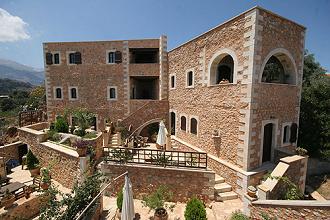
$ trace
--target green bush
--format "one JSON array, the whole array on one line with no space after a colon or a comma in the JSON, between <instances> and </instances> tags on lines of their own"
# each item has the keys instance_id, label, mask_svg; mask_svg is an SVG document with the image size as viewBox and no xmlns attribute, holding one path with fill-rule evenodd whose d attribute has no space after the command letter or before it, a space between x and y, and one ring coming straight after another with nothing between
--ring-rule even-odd
<instances>
[{"instance_id":1,"label":"green bush","mask_svg":"<svg viewBox=\"0 0 330 220\"><path fill-rule=\"evenodd\" d=\"M54 128L57 132L66 133L70 132L69 131L69 126L66 120L62 117L58 117L56 120Z\"/></svg>"},{"instance_id":2,"label":"green bush","mask_svg":"<svg viewBox=\"0 0 330 220\"><path fill-rule=\"evenodd\" d=\"M28 168L30 170L34 169L39 165L39 161L36 157L32 152L33 151L29 150L26 156L27 169Z\"/></svg>"},{"instance_id":3,"label":"green bush","mask_svg":"<svg viewBox=\"0 0 330 220\"><path fill-rule=\"evenodd\" d=\"M117 194L117 198L116 203L117 201L117 207L120 211L121 212L123 201L123 192L124 191L120 190L119 191Z\"/></svg>"},{"instance_id":4,"label":"green bush","mask_svg":"<svg viewBox=\"0 0 330 220\"><path fill-rule=\"evenodd\" d=\"M191 198L193 199L190 199L186 206L186 208L184 214L186 220L206 220L206 212L205 207L202 201L196 198Z\"/></svg>"},{"instance_id":5,"label":"green bush","mask_svg":"<svg viewBox=\"0 0 330 220\"><path fill-rule=\"evenodd\" d=\"M86 135L86 131L84 129L78 128L79 129L75 130L74 134L78 136L82 137Z\"/></svg>"},{"instance_id":6,"label":"green bush","mask_svg":"<svg viewBox=\"0 0 330 220\"><path fill-rule=\"evenodd\" d=\"M48 137L49 140L57 142L60 141L60 136L57 131L53 130L49 130L47 133Z\"/></svg>"},{"instance_id":7,"label":"green bush","mask_svg":"<svg viewBox=\"0 0 330 220\"><path fill-rule=\"evenodd\" d=\"M249 217L243 214L241 211L237 210L234 212L233 212L230 218L230 220L249 220Z\"/></svg>"}]
</instances>

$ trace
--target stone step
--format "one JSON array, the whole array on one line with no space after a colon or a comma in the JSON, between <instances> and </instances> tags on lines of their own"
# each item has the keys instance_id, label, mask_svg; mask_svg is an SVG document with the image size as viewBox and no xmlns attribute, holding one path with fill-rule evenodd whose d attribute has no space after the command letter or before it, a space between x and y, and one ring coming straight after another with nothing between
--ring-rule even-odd
<instances>
[{"instance_id":1,"label":"stone step","mask_svg":"<svg viewBox=\"0 0 330 220\"><path fill-rule=\"evenodd\" d=\"M238 198L238 194L232 191L228 192L219 193L219 194L215 196L215 200L218 201L223 201L236 199Z\"/></svg>"},{"instance_id":2,"label":"stone step","mask_svg":"<svg viewBox=\"0 0 330 220\"><path fill-rule=\"evenodd\" d=\"M226 182L224 181L226 180L222 177L216 174L215 177L215 184L218 184Z\"/></svg>"},{"instance_id":3,"label":"stone step","mask_svg":"<svg viewBox=\"0 0 330 220\"><path fill-rule=\"evenodd\" d=\"M226 183L219 183L221 184L216 184L214 187L215 192L217 193L230 192L232 189L231 185L230 185Z\"/></svg>"}]
</instances>

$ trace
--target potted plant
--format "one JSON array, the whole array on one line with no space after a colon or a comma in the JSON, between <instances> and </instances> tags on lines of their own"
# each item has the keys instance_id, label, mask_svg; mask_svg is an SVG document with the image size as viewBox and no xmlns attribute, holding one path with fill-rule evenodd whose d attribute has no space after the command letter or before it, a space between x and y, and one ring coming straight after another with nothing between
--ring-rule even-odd
<instances>
[{"instance_id":1,"label":"potted plant","mask_svg":"<svg viewBox=\"0 0 330 220\"><path fill-rule=\"evenodd\" d=\"M118 219L120 220L121 218L121 213L123 201L123 192L121 189L117 194L117 201L116 199L117 206L117 210L116 214L117 218Z\"/></svg>"},{"instance_id":2,"label":"potted plant","mask_svg":"<svg viewBox=\"0 0 330 220\"><path fill-rule=\"evenodd\" d=\"M1 201L2 204L5 208L6 209L10 208L13 204L15 201L15 195L9 192L8 188L5 192L5 194Z\"/></svg>"},{"instance_id":3,"label":"potted plant","mask_svg":"<svg viewBox=\"0 0 330 220\"><path fill-rule=\"evenodd\" d=\"M26 156L26 159L27 167L31 174L31 177L35 177L35 176L39 175L40 171L39 161L36 157L32 152L33 151L29 150Z\"/></svg>"},{"instance_id":4,"label":"potted plant","mask_svg":"<svg viewBox=\"0 0 330 220\"><path fill-rule=\"evenodd\" d=\"M49 168L45 167L43 167L40 169L41 177L41 181L40 185L43 190L47 190L49 187L51 182L50 173L50 172Z\"/></svg>"},{"instance_id":5,"label":"potted plant","mask_svg":"<svg viewBox=\"0 0 330 220\"><path fill-rule=\"evenodd\" d=\"M74 144L74 145L76 148L77 152L80 158L81 157L85 157L87 155L87 151L89 144L89 142L84 140L77 140Z\"/></svg>"},{"instance_id":6,"label":"potted plant","mask_svg":"<svg viewBox=\"0 0 330 220\"><path fill-rule=\"evenodd\" d=\"M169 191L167 187L165 186L160 186L157 190L148 196L144 197L142 202L144 206L149 207L150 210L154 210L155 211L154 216L154 220L167 220L168 218L168 214L166 208L168 208L172 211L174 207L174 205L168 205L164 203L167 201L171 201L173 196L173 193Z\"/></svg>"},{"instance_id":7,"label":"potted plant","mask_svg":"<svg viewBox=\"0 0 330 220\"><path fill-rule=\"evenodd\" d=\"M255 187L250 185L249 187L248 185L247 191L248 195L253 198L256 198L256 194L257 190Z\"/></svg>"}]
</instances>

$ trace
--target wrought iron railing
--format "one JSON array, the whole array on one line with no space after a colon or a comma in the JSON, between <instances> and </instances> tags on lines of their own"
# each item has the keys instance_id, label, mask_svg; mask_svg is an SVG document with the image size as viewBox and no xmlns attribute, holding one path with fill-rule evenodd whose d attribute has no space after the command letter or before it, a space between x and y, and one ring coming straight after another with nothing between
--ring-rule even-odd
<instances>
[{"instance_id":1,"label":"wrought iron railing","mask_svg":"<svg viewBox=\"0 0 330 220\"><path fill-rule=\"evenodd\" d=\"M207 169L207 154L205 153L196 152L174 151L167 151L150 149L140 148L118 148L106 147L103 148L104 154L104 161L108 162L110 161L112 162L134 164L145 164L165 167L169 166L174 167L183 167Z\"/></svg>"}]
</instances>

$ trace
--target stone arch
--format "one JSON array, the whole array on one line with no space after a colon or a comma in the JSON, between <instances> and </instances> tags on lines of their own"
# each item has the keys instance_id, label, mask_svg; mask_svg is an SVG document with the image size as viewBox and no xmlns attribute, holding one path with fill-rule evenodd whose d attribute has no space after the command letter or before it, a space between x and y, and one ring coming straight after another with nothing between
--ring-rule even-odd
<instances>
[{"instance_id":1,"label":"stone arch","mask_svg":"<svg viewBox=\"0 0 330 220\"><path fill-rule=\"evenodd\" d=\"M289 51L283 48L277 48L273 50L265 57L265 58L261 67L259 77L259 83L272 83L289 84L296 85L297 81L297 70L295 61L293 57ZM278 60L281 64L283 68L285 76L285 77L282 82L266 82L266 77L264 74L265 68L268 63L268 62L273 59L274 60Z\"/></svg>"},{"instance_id":2,"label":"stone arch","mask_svg":"<svg viewBox=\"0 0 330 220\"><path fill-rule=\"evenodd\" d=\"M146 127L151 124L156 123L158 123L164 119L160 118L155 118L157 119L153 119L146 122L137 128L133 133L137 133L135 134L140 135L141 131Z\"/></svg>"},{"instance_id":3,"label":"stone arch","mask_svg":"<svg viewBox=\"0 0 330 220\"><path fill-rule=\"evenodd\" d=\"M233 50L226 48L225 48L216 52L212 57L209 62L208 69L208 86L217 84L216 81L217 81L216 76L218 70L219 64L229 67L229 65L225 63L221 64L222 60L227 58L228 59L232 59L232 67L230 66L232 73L231 83L236 84L237 82L237 72L238 60L236 54Z\"/></svg>"}]
</instances>

